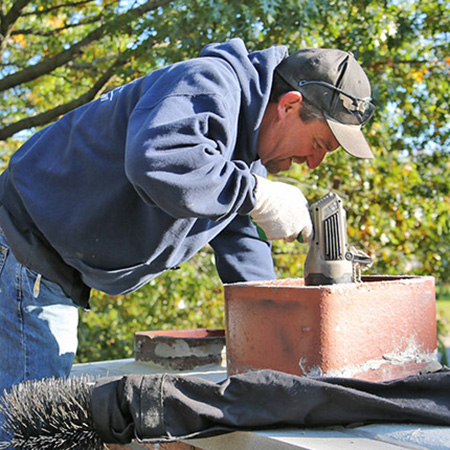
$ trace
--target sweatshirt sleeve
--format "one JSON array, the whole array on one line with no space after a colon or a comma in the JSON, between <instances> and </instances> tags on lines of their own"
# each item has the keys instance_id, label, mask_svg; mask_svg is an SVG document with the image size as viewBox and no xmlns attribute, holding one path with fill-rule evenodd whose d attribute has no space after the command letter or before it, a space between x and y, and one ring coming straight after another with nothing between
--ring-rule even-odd
<instances>
[{"instance_id":1,"label":"sweatshirt sleeve","mask_svg":"<svg viewBox=\"0 0 450 450\"><path fill-rule=\"evenodd\" d=\"M245 281L270 280L276 279L271 251L271 243L259 238L256 227L252 222L249 216L244 216L238 215L219 235L210 242L210 244L214 251L217 270L220 277L223 283L233 283Z\"/></svg>"},{"instance_id":2,"label":"sweatshirt sleeve","mask_svg":"<svg viewBox=\"0 0 450 450\"><path fill-rule=\"evenodd\" d=\"M234 214L246 214L253 208L255 201L253 192L255 181L247 164L241 161L233 161L232 156L238 129L238 113L235 102L225 100L223 95L209 94L197 95L167 95L149 107L137 107L131 116L127 136L125 168L127 176L141 197L151 205L155 205L171 216L178 218L206 218L218 221Z\"/></svg>"}]
</instances>

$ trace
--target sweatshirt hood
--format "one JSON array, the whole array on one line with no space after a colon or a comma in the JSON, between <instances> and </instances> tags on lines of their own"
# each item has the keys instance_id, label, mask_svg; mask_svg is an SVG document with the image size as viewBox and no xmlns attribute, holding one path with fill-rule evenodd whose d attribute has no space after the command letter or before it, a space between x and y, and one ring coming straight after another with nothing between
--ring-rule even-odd
<instances>
[{"instance_id":1,"label":"sweatshirt hood","mask_svg":"<svg viewBox=\"0 0 450 450\"><path fill-rule=\"evenodd\" d=\"M222 58L231 65L239 81L241 88L241 108L240 115L239 146L245 146L246 161L250 162L257 159L257 144L259 128L267 105L269 101L274 71L277 65L288 56L288 50L286 46L275 46L262 50L249 53L243 41L239 38L235 38L223 43L215 43L207 45L200 53L200 57L211 57Z\"/></svg>"}]
</instances>

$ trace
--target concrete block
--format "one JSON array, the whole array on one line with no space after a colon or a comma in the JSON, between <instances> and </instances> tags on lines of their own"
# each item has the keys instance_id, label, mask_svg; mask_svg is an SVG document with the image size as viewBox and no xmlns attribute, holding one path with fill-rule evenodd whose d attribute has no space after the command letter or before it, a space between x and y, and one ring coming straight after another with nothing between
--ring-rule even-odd
<instances>
[{"instance_id":1,"label":"concrete block","mask_svg":"<svg viewBox=\"0 0 450 450\"><path fill-rule=\"evenodd\" d=\"M222 361L222 355L225 345L225 331L222 329L191 329L187 330L164 330L135 332L135 359L139 362L150 362L163 369L174 370L188 370L210 364L220 364Z\"/></svg>"}]
</instances>

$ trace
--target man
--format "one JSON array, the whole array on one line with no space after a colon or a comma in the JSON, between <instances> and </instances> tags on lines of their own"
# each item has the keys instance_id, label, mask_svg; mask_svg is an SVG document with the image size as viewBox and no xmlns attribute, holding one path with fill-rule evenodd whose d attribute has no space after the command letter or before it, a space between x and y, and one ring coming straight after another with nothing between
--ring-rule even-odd
<instances>
[{"instance_id":1,"label":"man","mask_svg":"<svg viewBox=\"0 0 450 450\"><path fill-rule=\"evenodd\" d=\"M70 113L33 136L15 153L0 180L0 269L0 390L26 379L68 375L76 352L77 306L87 308L91 287L114 295L131 292L163 272L180 265L209 243L215 251L217 270L224 283L275 278L269 243L259 238L254 222L272 239L294 240L301 232L307 241L313 231L304 195L294 186L267 180L265 168L271 173L287 170L292 162L305 163L312 169L318 166L326 154L341 146L353 156L369 158L373 156L360 130L374 110L369 102L370 85L361 67L350 53L334 50L305 49L289 57L284 45L249 54L241 40L234 39L226 43L207 45L198 58L168 66L115 90Z\"/></svg>"}]
</instances>

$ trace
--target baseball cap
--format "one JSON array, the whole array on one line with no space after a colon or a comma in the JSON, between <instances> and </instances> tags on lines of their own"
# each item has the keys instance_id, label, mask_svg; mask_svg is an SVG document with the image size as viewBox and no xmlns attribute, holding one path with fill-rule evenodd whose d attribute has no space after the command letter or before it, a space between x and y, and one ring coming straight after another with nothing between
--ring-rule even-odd
<instances>
[{"instance_id":1,"label":"baseball cap","mask_svg":"<svg viewBox=\"0 0 450 450\"><path fill-rule=\"evenodd\" d=\"M351 52L335 49L313 48L305 48L294 53L282 61L275 69L279 76L294 89L302 93L303 97L322 111L329 126L342 148L351 155L360 158L375 158L361 130L362 126L372 117L375 107L370 101L371 91L370 83L364 71Z\"/></svg>"}]
</instances>

